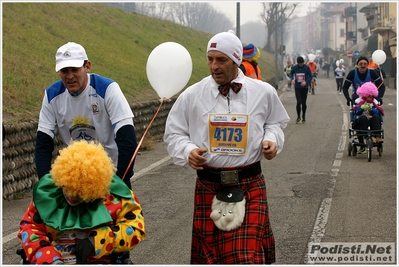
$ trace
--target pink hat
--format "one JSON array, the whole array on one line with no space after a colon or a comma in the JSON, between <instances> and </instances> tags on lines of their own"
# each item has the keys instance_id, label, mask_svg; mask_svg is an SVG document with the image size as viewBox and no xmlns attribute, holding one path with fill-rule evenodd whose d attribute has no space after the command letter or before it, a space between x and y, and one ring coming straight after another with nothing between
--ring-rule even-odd
<instances>
[{"instance_id":1,"label":"pink hat","mask_svg":"<svg viewBox=\"0 0 399 267\"><path fill-rule=\"evenodd\" d=\"M366 97L371 96L377 97L378 95L378 88L373 84L375 83L369 82L365 82L361 87L357 89L356 94L362 97Z\"/></svg>"}]
</instances>

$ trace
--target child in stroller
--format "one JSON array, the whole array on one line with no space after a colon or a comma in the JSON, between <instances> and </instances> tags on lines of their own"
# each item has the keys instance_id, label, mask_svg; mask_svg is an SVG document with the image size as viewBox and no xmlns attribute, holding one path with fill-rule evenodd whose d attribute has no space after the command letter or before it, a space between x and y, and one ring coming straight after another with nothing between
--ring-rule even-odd
<instances>
[{"instance_id":1,"label":"child in stroller","mask_svg":"<svg viewBox=\"0 0 399 267\"><path fill-rule=\"evenodd\" d=\"M384 143L381 134L381 129L382 119L384 115L384 111L379 104L376 98L378 95L378 88L371 82L365 82L361 87L357 89L357 94L360 97L355 100L355 104L352 108L352 112L354 113L353 128L356 129L356 133L360 144L364 144L364 137L367 133L368 127L373 131L376 143ZM362 146L358 153L361 154L365 154L365 146Z\"/></svg>"}]
</instances>

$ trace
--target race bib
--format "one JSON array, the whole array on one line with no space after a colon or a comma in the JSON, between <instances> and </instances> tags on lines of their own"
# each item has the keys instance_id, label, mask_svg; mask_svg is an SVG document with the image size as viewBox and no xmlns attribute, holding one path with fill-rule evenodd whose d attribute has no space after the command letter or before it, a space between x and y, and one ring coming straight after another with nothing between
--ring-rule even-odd
<instances>
[{"instance_id":1,"label":"race bib","mask_svg":"<svg viewBox=\"0 0 399 267\"><path fill-rule=\"evenodd\" d=\"M57 240L52 242L53 247L54 246L55 250L59 252L63 261L65 265L72 265L76 264L76 255L71 253L76 245L77 240L82 240L87 237L87 232L73 231L72 229L71 231L67 231L63 232L57 238Z\"/></svg>"},{"instance_id":2,"label":"race bib","mask_svg":"<svg viewBox=\"0 0 399 267\"><path fill-rule=\"evenodd\" d=\"M295 77L296 77L296 81L300 83L304 82L305 80L306 82L305 75L304 73L297 73Z\"/></svg>"},{"instance_id":3,"label":"race bib","mask_svg":"<svg viewBox=\"0 0 399 267\"><path fill-rule=\"evenodd\" d=\"M248 134L248 115L242 114L210 114L208 119L209 123L209 127L210 153L227 154L233 154L240 155L245 153L247 144Z\"/></svg>"}]
</instances>

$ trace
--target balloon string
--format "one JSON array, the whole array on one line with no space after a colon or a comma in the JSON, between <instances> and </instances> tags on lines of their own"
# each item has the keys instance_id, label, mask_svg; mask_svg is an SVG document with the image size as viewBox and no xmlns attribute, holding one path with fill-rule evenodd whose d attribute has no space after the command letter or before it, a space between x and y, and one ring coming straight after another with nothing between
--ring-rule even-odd
<instances>
[{"instance_id":1,"label":"balloon string","mask_svg":"<svg viewBox=\"0 0 399 267\"><path fill-rule=\"evenodd\" d=\"M378 66L380 72L380 76L382 81L380 85L379 85L377 89L379 90L379 89L382 85L384 82L384 81L381 69L379 63Z\"/></svg>"},{"instance_id":2,"label":"balloon string","mask_svg":"<svg viewBox=\"0 0 399 267\"><path fill-rule=\"evenodd\" d=\"M128 170L132 164L135 158L142 143L144 139L144 138L148 131L155 119L159 112L162 105L165 99L166 100L170 100L170 99L163 97L161 100L161 102L157 110L149 124L145 130L140 140L132 157L128 166L125 171L124 176L123 174L122 180L124 180Z\"/></svg>"}]
</instances>

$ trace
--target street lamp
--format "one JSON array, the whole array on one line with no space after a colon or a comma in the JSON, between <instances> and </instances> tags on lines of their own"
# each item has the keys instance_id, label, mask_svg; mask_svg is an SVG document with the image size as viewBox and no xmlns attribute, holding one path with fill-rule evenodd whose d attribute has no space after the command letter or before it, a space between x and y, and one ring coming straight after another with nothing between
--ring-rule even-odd
<instances>
[{"instance_id":1,"label":"street lamp","mask_svg":"<svg viewBox=\"0 0 399 267\"><path fill-rule=\"evenodd\" d=\"M280 72L278 66L278 31L276 26L275 35L275 89L278 90L278 87L279 77L278 77ZM275 18L275 22L277 25L278 15L277 9L276 7Z\"/></svg>"},{"instance_id":2,"label":"street lamp","mask_svg":"<svg viewBox=\"0 0 399 267\"><path fill-rule=\"evenodd\" d=\"M237 2L236 7L236 34L239 39L240 37L240 2Z\"/></svg>"}]
</instances>

